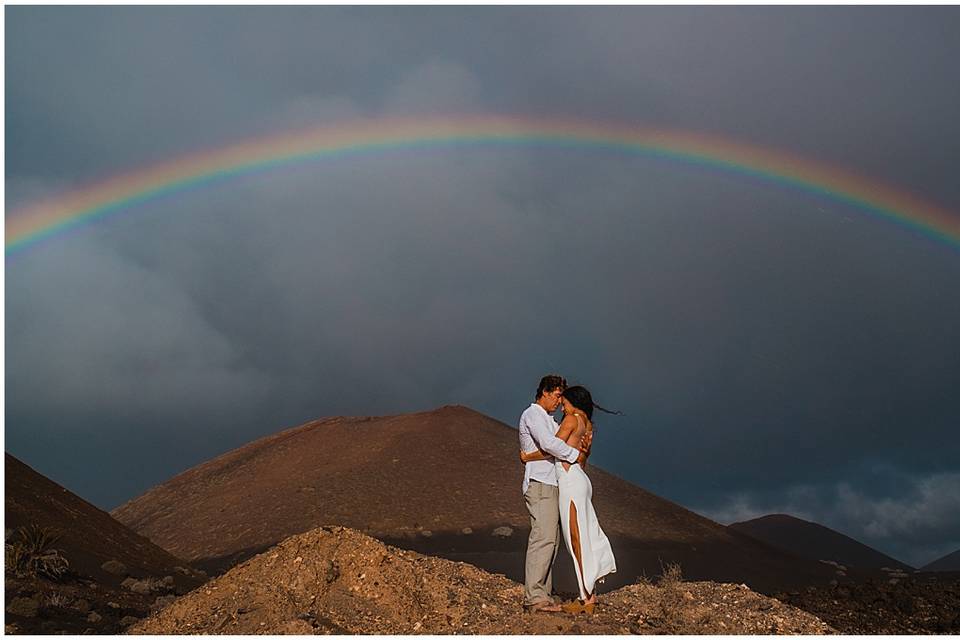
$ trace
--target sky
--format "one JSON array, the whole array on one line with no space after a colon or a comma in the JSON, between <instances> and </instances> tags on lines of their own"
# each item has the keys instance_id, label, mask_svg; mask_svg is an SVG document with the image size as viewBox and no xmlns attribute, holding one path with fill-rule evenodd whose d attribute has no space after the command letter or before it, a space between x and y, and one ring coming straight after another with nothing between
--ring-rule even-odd
<instances>
[{"instance_id":1,"label":"sky","mask_svg":"<svg viewBox=\"0 0 960 640\"><path fill-rule=\"evenodd\" d=\"M5 267L5 450L108 511L186 469L254 439L326 415L387 415L462 403L512 425L531 400L541 374L557 372L592 389L597 402L627 415L598 418L593 463L724 524L779 511L820 522L917 567L960 548L960 247L915 234L839 200L716 169L597 149L461 145L441 148L415 147L300 164L150 200L7 257ZM5 12L5 203L8 216L38 199L169 159L263 136L367 119L495 114L699 132L840 167L960 214L960 82L960 10L956 7L154 7L10 7Z\"/></svg>"}]
</instances>

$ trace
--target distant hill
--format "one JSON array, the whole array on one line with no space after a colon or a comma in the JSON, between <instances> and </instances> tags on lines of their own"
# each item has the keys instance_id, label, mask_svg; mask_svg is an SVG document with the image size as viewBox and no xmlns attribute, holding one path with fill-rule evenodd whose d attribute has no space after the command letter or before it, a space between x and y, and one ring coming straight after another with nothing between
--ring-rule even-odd
<instances>
[{"instance_id":1,"label":"distant hill","mask_svg":"<svg viewBox=\"0 0 960 640\"><path fill-rule=\"evenodd\" d=\"M921 568L922 571L947 572L960 572L960 549L945 556L926 565Z\"/></svg>"},{"instance_id":2,"label":"distant hill","mask_svg":"<svg viewBox=\"0 0 960 640\"><path fill-rule=\"evenodd\" d=\"M784 514L773 514L747 521L730 524L729 528L744 533L773 546L806 558L833 561L849 567L855 567L868 569L895 568L913 570L910 566L865 545L850 537L821 525Z\"/></svg>"},{"instance_id":3,"label":"distant hill","mask_svg":"<svg viewBox=\"0 0 960 640\"><path fill-rule=\"evenodd\" d=\"M7 530L15 530L19 527L33 524L60 532L61 538L54 546L63 550L72 571L95 579L99 582L118 583L124 578L104 571L100 565L110 560L118 560L126 565L130 574L140 577L174 575L180 580L182 575L173 568L185 563L122 524L108 514L39 473L10 454L5 453L5 526Z\"/></svg>"},{"instance_id":4,"label":"distant hill","mask_svg":"<svg viewBox=\"0 0 960 640\"><path fill-rule=\"evenodd\" d=\"M172 552L217 573L291 536L325 525L348 526L400 547L467 562L521 582L529 519L521 494L522 470L516 429L463 406L449 406L428 412L382 417L336 417L313 421L254 441L182 473L112 511L115 518ZM607 580L606 589L634 582L639 575L658 576L665 562L679 562L688 579L743 582L758 590L805 584L826 584L833 576L833 568L783 552L694 513L589 464L587 471L593 482L595 507L617 555L618 573ZM576 589L571 564L562 549L555 571L558 588ZM604 447L601 434L594 447Z\"/></svg>"}]
</instances>

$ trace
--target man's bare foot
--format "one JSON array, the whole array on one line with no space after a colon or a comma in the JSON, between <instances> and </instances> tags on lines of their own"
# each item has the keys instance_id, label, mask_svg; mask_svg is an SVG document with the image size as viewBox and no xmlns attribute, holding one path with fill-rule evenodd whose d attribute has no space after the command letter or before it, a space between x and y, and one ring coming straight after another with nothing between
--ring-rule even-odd
<instances>
[{"instance_id":1,"label":"man's bare foot","mask_svg":"<svg viewBox=\"0 0 960 640\"><path fill-rule=\"evenodd\" d=\"M551 600L546 600L525 606L526 611L530 613L539 612L561 612L561 606Z\"/></svg>"}]
</instances>

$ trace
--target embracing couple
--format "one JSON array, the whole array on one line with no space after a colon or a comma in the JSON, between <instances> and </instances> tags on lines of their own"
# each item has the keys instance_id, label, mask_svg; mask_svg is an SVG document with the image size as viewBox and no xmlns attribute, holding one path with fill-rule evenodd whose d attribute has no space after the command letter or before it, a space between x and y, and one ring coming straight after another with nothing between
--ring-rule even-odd
<instances>
[{"instance_id":1,"label":"embracing couple","mask_svg":"<svg viewBox=\"0 0 960 640\"><path fill-rule=\"evenodd\" d=\"M526 553L524 606L529 611L544 611L574 613L592 613L596 602L595 584L605 576L616 571L616 564L608 539L600 527L592 503L592 485L584 470L592 441L593 429L592 417L594 408L613 413L594 404L590 392L582 386L567 387L564 378L554 375L542 377L536 393L536 401L522 413L519 423L520 455L524 464L523 493L532 523ZM552 595L552 567L558 551L561 532L574 565L580 593L580 600L560 605ZM562 405L563 420L558 424L551 415Z\"/></svg>"}]
</instances>

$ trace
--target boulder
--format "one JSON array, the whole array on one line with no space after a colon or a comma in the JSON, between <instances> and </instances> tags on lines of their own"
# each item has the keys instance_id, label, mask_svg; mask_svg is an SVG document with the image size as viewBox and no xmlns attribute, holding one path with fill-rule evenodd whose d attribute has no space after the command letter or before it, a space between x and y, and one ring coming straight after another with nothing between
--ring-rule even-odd
<instances>
[{"instance_id":1,"label":"boulder","mask_svg":"<svg viewBox=\"0 0 960 640\"><path fill-rule=\"evenodd\" d=\"M125 564L117 560L109 560L101 565L101 569L111 574L120 576L127 575L128 570Z\"/></svg>"},{"instance_id":2,"label":"boulder","mask_svg":"<svg viewBox=\"0 0 960 640\"><path fill-rule=\"evenodd\" d=\"M512 528L508 526L501 526L493 530L492 535L496 537L504 537L504 538L512 536L513 532Z\"/></svg>"},{"instance_id":3,"label":"boulder","mask_svg":"<svg viewBox=\"0 0 960 640\"><path fill-rule=\"evenodd\" d=\"M38 613L40 605L39 600L35 598L20 597L22 598L14 598L6 608L6 612L15 615L26 617L36 617Z\"/></svg>"},{"instance_id":4,"label":"boulder","mask_svg":"<svg viewBox=\"0 0 960 640\"><path fill-rule=\"evenodd\" d=\"M152 581L148 579L139 580L130 585L129 589L135 593L146 595L150 593L153 589Z\"/></svg>"}]
</instances>

